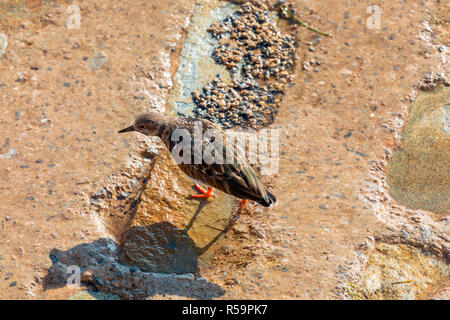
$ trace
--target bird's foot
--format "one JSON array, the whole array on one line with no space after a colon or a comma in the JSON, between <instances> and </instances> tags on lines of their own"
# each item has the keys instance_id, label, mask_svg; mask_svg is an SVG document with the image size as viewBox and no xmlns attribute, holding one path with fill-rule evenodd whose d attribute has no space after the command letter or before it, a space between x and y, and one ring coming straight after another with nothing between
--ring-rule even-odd
<instances>
[{"instance_id":1,"label":"bird's foot","mask_svg":"<svg viewBox=\"0 0 450 320\"><path fill-rule=\"evenodd\" d=\"M240 209L243 209L245 206L247 202L247 199L244 199L240 201Z\"/></svg>"},{"instance_id":2,"label":"bird's foot","mask_svg":"<svg viewBox=\"0 0 450 320\"><path fill-rule=\"evenodd\" d=\"M213 189L212 187L209 187L207 191L206 191L202 188L196 184L195 183L195 187L203 194L195 195L191 195L192 198L203 199L207 199L211 197L215 197L216 196L212 193Z\"/></svg>"}]
</instances>

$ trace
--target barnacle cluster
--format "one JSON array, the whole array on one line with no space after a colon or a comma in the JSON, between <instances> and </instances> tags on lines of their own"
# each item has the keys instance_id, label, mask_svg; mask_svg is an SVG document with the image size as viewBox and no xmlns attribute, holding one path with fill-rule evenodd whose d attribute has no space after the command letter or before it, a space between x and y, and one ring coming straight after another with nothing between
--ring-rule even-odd
<instances>
[{"instance_id":1,"label":"barnacle cluster","mask_svg":"<svg viewBox=\"0 0 450 320\"><path fill-rule=\"evenodd\" d=\"M203 87L201 91L192 93L193 99L196 105L194 112L197 116L220 124L225 128L231 128L237 126L258 128L272 124L279 107L286 83L291 80L295 62L295 40L289 35L283 35L276 30L276 26L270 20L266 9L250 3L245 3L232 15L212 25L208 30L213 37L218 40L219 46L213 51L213 57L217 63L225 65L231 76L232 84L226 84L219 76Z\"/></svg>"}]
</instances>

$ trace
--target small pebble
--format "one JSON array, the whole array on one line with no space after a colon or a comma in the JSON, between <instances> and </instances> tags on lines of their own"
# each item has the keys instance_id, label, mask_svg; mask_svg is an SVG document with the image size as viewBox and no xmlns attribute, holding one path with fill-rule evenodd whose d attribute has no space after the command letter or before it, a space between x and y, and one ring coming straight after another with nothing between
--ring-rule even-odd
<instances>
[{"instance_id":1,"label":"small pebble","mask_svg":"<svg viewBox=\"0 0 450 320\"><path fill-rule=\"evenodd\" d=\"M15 157L19 154L13 149L9 150L7 153L3 154L0 154L0 158L6 159L10 159Z\"/></svg>"},{"instance_id":2,"label":"small pebble","mask_svg":"<svg viewBox=\"0 0 450 320\"><path fill-rule=\"evenodd\" d=\"M235 247L230 245L223 245L221 249L222 252L226 254L229 254L235 251Z\"/></svg>"},{"instance_id":3,"label":"small pebble","mask_svg":"<svg viewBox=\"0 0 450 320\"><path fill-rule=\"evenodd\" d=\"M128 193L122 191L117 197L118 200L123 200L127 198L128 197Z\"/></svg>"},{"instance_id":4,"label":"small pebble","mask_svg":"<svg viewBox=\"0 0 450 320\"><path fill-rule=\"evenodd\" d=\"M88 64L90 68L95 70L99 69L107 62L108 58L106 54L102 51L96 53L88 60Z\"/></svg>"},{"instance_id":5,"label":"small pebble","mask_svg":"<svg viewBox=\"0 0 450 320\"><path fill-rule=\"evenodd\" d=\"M98 191L91 195L93 196L90 196L94 199L101 199L106 197L106 191L103 189L99 189Z\"/></svg>"}]
</instances>

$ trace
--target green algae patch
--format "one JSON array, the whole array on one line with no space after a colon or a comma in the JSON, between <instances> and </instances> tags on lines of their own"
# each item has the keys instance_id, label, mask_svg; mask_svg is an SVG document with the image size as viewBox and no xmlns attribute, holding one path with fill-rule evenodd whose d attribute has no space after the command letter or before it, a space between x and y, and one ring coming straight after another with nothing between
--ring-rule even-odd
<instances>
[{"instance_id":1,"label":"green algae patch","mask_svg":"<svg viewBox=\"0 0 450 320\"><path fill-rule=\"evenodd\" d=\"M450 268L448 264L434 255L412 246L400 244L398 245L381 243L377 245L374 252L369 258L366 268L358 284L352 287L353 299L388 300L402 300L425 299L449 277L450 273Z\"/></svg>"},{"instance_id":2,"label":"green algae patch","mask_svg":"<svg viewBox=\"0 0 450 320\"><path fill-rule=\"evenodd\" d=\"M411 106L410 114L403 129L400 148L394 152L387 169L387 180L391 195L398 201L410 208L422 209L447 215L450 211L450 134L448 130L448 110L446 106L450 103L450 88L442 87L432 92L424 92L419 95Z\"/></svg>"}]
</instances>

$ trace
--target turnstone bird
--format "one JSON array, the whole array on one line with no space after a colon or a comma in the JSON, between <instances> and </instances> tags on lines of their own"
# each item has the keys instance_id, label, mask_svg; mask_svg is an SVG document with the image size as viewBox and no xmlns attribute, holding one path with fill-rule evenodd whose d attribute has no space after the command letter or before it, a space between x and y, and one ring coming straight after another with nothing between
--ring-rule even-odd
<instances>
[{"instance_id":1,"label":"turnstone bird","mask_svg":"<svg viewBox=\"0 0 450 320\"><path fill-rule=\"evenodd\" d=\"M121 133L135 131L150 136L158 136L164 143L174 159L175 152L184 160L176 162L182 171L195 181L199 181L209 186L206 191L197 184L194 186L202 193L191 197L196 198L205 198L214 197L213 188L221 190L226 193L240 198L241 208L245 206L247 200L251 200L269 208L277 202L276 197L265 188L259 180L251 166L241 155L239 147L235 144L231 144L232 150L227 150L226 138L225 133L220 127L204 119L171 117L155 112L139 115L131 126L119 131ZM211 161L203 156L205 151L213 156L221 154L223 161ZM199 142L195 138L196 134L200 133L201 138ZM215 138L211 138L207 133L215 132ZM185 145L191 148L183 155ZM199 133L197 128L202 128Z\"/></svg>"}]
</instances>

